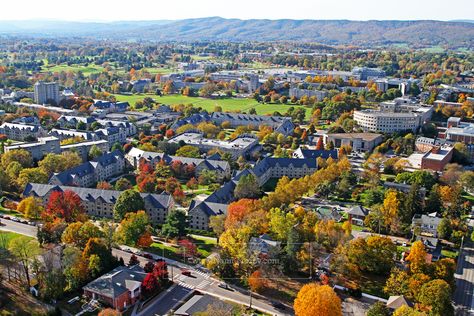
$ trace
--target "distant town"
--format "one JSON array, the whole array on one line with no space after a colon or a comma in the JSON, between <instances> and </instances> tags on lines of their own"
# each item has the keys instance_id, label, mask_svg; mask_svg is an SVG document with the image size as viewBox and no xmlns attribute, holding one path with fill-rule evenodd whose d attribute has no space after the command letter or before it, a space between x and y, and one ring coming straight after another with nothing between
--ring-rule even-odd
<instances>
[{"instance_id":1,"label":"distant town","mask_svg":"<svg viewBox=\"0 0 474 316\"><path fill-rule=\"evenodd\" d=\"M296 315L441 316L474 314L474 267L474 56L471 51L414 49L399 47L369 49L293 42L197 42L143 43L84 39L18 38L12 36L0 41L0 315Z\"/></svg>"}]
</instances>

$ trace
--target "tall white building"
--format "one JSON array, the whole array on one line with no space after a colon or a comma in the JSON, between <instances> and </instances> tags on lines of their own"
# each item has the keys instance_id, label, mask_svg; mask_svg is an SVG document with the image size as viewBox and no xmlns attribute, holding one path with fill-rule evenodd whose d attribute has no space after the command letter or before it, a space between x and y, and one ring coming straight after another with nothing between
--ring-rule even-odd
<instances>
[{"instance_id":1,"label":"tall white building","mask_svg":"<svg viewBox=\"0 0 474 316\"><path fill-rule=\"evenodd\" d=\"M39 81L35 83L34 88L34 95L35 103L39 104L43 104L47 103L51 100L53 100L57 103L59 103L60 99L59 90L59 84L55 82L50 82L46 83L46 82Z\"/></svg>"}]
</instances>

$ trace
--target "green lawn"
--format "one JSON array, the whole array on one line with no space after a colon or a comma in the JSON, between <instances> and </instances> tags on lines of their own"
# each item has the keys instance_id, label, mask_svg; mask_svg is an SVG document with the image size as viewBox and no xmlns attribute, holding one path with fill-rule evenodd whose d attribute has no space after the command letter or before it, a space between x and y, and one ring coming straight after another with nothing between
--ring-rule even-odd
<instances>
[{"instance_id":1,"label":"green lawn","mask_svg":"<svg viewBox=\"0 0 474 316\"><path fill-rule=\"evenodd\" d=\"M66 64L60 64L62 65L44 66L42 67L42 71L45 72L59 72L63 71L67 72L68 71L77 72L81 71L85 76L89 76L90 74L97 73L101 73L104 69L103 67L92 64L88 65L89 66L77 65L73 65L69 66Z\"/></svg>"},{"instance_id":2,"label":"green lawn","mask_svg":"<svg viewBox=\"0 0 474 316\"><path fill-rule=\"evenodd\" d=\"M146 250L161 256L179 261L183 261L183 257L180 252L180 248L158 242L155 242L148 248ZM194 238L190 238L196 246L200 258L205 258L209 256L216 245L216 240L211 238L207 238L195 236L192 237Z\"/></svg>"},{"instance_id":3,"label":"green lawn","mask_svg":"<svg viewBox=\"0 0 474 316\"><path fill-rule=\"evenodd\" d=\"M256 109L257 114L271 114L276 111L278 111L283 114L292 106L296 108L301 107L305 108L308 118L311 113L311 109L300 105L284 104L260 104L253 99L230 98L222 99L213 99L197 97L190 97L179 95L178 94L161 96L140 94L130 95L126 95L116 94L115 96L118 101L125 101L133 105L136 101L141 100L147 96L154 98L158 103L171 105L174 104L192 104L197 107L200 107L207 111L212 112L216 106L221 106L223 110L228 112L235 111L247 111L252 108Z\"/></svg>"},{"instance_id":4,"label":"green lawn","mask_svg":"<svg viewBox=\"0 0 474 316\"><path fill-rule=\"evenodd\" d=\"M0 237L3 241L3 238L6 238L6 244L7 244L12 240L22 236L25 236L17 233L6 231L4 231L0 230ZM34 238L26 236L25 237L32 239Z\"/></svg>"}]
</instances>

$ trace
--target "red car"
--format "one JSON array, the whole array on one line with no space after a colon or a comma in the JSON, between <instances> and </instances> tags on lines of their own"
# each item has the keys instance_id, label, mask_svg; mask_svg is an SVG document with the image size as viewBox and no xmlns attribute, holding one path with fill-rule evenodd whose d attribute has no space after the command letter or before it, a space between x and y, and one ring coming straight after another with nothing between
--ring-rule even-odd
<instances>
[{"instance_id":1,"label":"red car","mask_svg":"<svg viewBox=\"0 0 474 316\"><path fill-rule=\"evenodd\" d=\"M191 271L190 271L186 269L182 269L181 271L181 275L182 274L186 276L191 276Z\"/></svg>"}]
</instances>

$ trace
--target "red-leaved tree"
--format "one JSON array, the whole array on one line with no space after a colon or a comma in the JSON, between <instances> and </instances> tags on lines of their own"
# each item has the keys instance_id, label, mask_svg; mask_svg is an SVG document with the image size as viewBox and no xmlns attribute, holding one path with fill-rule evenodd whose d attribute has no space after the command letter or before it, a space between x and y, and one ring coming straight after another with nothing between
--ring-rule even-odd
<instances>
[{"instance_id":1,"label":"red-leaved tree","mask_svg":"<svg viewBox=\"0 0 474 316\"><path fill-rule=\"evenodd\" d=\"M152 273L148 273L145 277L142 283L141 288L141 294L146 298L151 296L159 290L159 284L157 279Z\"/></svg>"},{"instance_id":2,"label":"red-leaved tree","mask_svg":"<svg viewBox=\"0 0 474 316\"><path fill-rule=\"evenodd\" d=\"M82 204L81 199L74 191L67 190L63 192L57 191L53 191L50 195L49 201L46 207L45 216L50 219L60 218L69 223L79 221L84 221L87 219L84 208Z\"/></svg>"}]
</instances>

